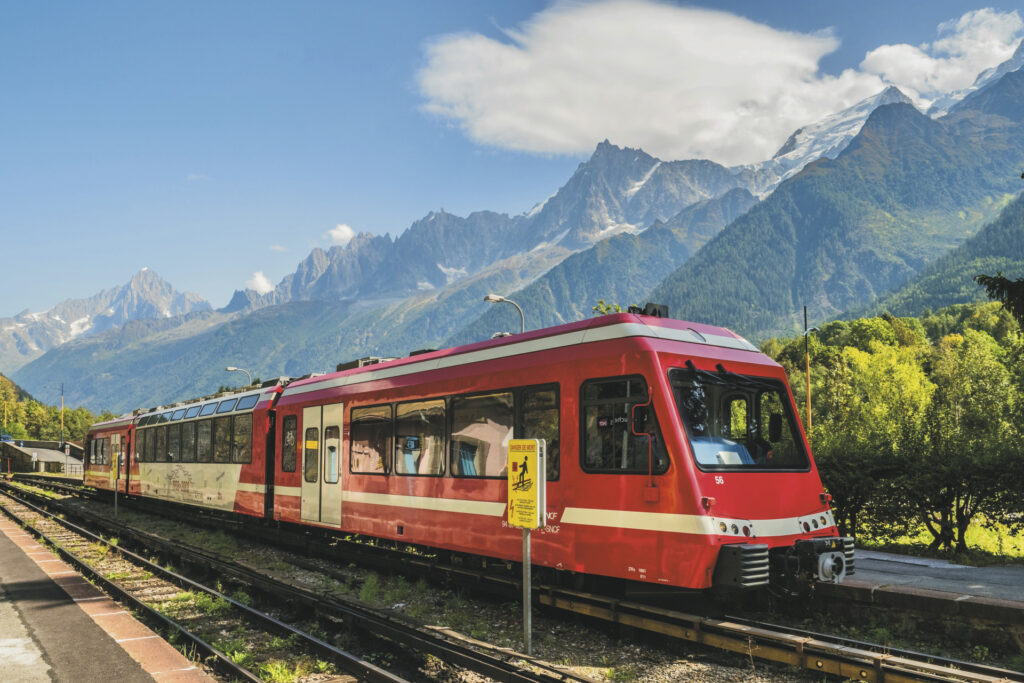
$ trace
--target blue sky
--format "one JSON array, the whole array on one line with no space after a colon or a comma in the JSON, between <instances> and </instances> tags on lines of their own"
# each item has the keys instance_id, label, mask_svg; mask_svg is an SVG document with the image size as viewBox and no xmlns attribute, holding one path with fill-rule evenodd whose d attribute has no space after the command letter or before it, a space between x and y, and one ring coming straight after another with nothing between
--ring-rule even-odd
<instances>
[{"instance_id":1,"label":"blue sky","mask_svg":"<svg viewBox=\"0 0 1024 683\"><path fill-rule=\"evenodd\" d=\"M350 231L397 234L431 210L523 212L555 191L603 138L666 158L705 156L730 165L769 155L795 127L871 93L882 83L896 82L922 102L976 74L1021 38L1021 3L1002 4L957 25L965 14L988 6L955 2L779 2L655 3L644 0L581 3L509 2L178 2L30 3L0 0L0 254L0 317L117 287L143 266L221 306L259 272L274 285L314 248Z\"/></svg>"}]
</instances>

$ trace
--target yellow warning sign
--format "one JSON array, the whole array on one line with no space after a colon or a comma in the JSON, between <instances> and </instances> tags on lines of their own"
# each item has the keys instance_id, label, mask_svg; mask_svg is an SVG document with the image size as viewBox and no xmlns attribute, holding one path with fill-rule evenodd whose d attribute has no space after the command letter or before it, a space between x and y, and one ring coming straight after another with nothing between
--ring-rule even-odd
<instances>
[{"instance_id":1,"label":"yellow warning sign","mask_svg":"<svg viewBox=\"0 0 1024 683\"><path fill-rule=\"evenodd\" d=\"M513 439L508 442L507 461L508 485L508 525L521 528L534 529L544 526L545 516L546 467L545 462L545 441L536 439Z\"/></svg>"}]
</instances>

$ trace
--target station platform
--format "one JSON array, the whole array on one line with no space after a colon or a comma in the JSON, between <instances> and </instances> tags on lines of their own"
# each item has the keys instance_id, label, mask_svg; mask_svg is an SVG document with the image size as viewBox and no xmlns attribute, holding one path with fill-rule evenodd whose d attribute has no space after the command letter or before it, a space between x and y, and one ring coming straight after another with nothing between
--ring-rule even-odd
<instances>
[{"instance_id":1,"label":"station platform","mask_svg":"<svg viewBox=\"0 0 1024 683\"><path fill-rule=\"evenodd\" d=\"M856 549L856 572L851 578L878 585L897 586L920 588L966 596L981 597L1020 603L1024 610L1024 565L978 567L954 564L947 561Z\"/></svg>"},{"instance_id":2,"label":"station platform","mask_svg":"<svg viewBox=\"0 0 1024 683\"><path fill-rule=\"evenodd\" d=\"M86 580L75 570L42 546L29 534L5 517L0 516L0 660L3 670L2 679L7 683L85 683L115 681L119 683L151 682L184 683L213 682L210 677L159 636Z\"/></svg>"}]
</instances>

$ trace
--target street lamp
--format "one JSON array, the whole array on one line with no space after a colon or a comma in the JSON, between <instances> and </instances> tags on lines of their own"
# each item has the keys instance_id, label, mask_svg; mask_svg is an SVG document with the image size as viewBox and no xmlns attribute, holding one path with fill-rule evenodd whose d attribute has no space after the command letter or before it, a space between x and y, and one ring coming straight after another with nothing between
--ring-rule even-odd
<instances>
[{"instance_id":1,"label":"street lamp","mask_svg":"<svg viewBox=\"0 0 1024 683\"><path fill-rule=\"evenodd\" d=\"M252 377L249 371L244 369L232 366L225 367L225 371L233 371L242 372L246 374L248 379L248 383L246 386L252 385Z\"/></svg>"},{"instance_id":2,"label":"street lamp","mask_svg":"<svg viewBox=\"0 0 1024 683\"><path fill-rule=\"evenodd\" d=\"M484 298L483 301L490 303L507 303L513 305L519 313L521 320L521 333L525 333L525 319L522 308L513 301L509 300L504 297L492 293L488 293Z\"/></svg>"}]
</instances>

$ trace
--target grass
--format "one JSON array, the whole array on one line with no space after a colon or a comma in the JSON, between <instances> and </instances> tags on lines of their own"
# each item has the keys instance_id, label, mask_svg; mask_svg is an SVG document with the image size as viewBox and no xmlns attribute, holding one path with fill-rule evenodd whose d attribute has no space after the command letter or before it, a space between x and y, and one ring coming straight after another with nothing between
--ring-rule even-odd
<instances>
[{"instance_id":1,"label":"grass","mask_svg":"<svg viewBox=\"0 0 1024 683\"><path fill-rule=\"evenodd\" d=\"M922 526L916 534L904 536L889 542L881 542L865 537L858 538L858 545L864 548L907 555L940 558L959 564L981 566L1015 564L1024 565L1024 534L1014 533L1004 525L997 525L992 528L987 528L976 523L969 528L965 539L968 547L967 552L929 551L928 546L933 537Z\"/></svg>"}]
</instances>

